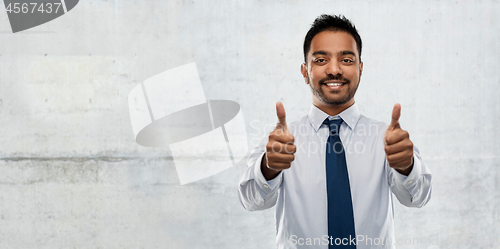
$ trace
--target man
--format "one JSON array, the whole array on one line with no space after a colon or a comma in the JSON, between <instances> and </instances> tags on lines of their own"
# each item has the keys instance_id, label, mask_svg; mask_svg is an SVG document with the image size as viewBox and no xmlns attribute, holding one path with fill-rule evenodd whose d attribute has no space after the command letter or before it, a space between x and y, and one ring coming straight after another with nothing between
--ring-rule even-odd
<instances>
[{"instance_id":1,"label":"man","mask_svg":"<svg viewBox=\"0 0 500 249\"><path fill-rule=\"evenodd\" d=\"M401 107L398 103L394 106L390 125L370 119L360 114L354 99L363 69L361 60L362 42L356 28L343 16L322 15L315 20L304 41L304 64L300 67L305 83L310 86L313 95L313 104L308 115L297 121L287 125L283 105L278 102L276 108L279 121L276 128L252 151L248 161L249 167L239 183L239 195L242 205L248 210L262 210L276 206L277 248L332 248L338 246L345 248L394 248L398 241L394 237L394 211L393 194L404 205L410 207L422 207L429 201L431 194L431 173L422 160L417 149L412 143L407 132L402 129L399 123Z\"/></svg>"}]
</instances>

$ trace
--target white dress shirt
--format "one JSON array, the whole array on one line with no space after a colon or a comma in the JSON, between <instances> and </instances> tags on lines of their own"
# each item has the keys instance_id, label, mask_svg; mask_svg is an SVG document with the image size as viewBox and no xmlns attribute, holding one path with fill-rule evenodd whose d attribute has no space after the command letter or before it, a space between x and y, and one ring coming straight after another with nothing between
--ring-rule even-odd
<instances>
[{"instance_id":1,"label":"white dress shirt","mask_svg":"<svg viewBox=\"0 0 500 249\"><path fill-rule=\"evenodd\" d=\"M331 117L313 105L308 115L295 122L288 124L289 131L294 137L297 150L290 168L282 171L276 178L266 182L260 168L261 162L268 139L266 135L254 149L248 160L248 169L239 182L239 195L242 205L249 211L268 209L276 205L275 213L277 234L276 243L278 248L317 248L328 249L328 243L336 243L328 237L327 195L325 166L326 160L326 143L329 136L329 128L322 123L327 117L336 118L341 117L344 121L341 125L339 134L345 150L352 200L357 244L357 248L395 248L396 240L394 236L394 205L392 192L403 205L410 207L423 207L431 198L431 173L420 157L418 149L414 146L414 165L410 174L406 177L388 166L384 149L383 138L387 124L370 119L360 114L356 103L335 117Z\"/></svg>"}]
</instances>

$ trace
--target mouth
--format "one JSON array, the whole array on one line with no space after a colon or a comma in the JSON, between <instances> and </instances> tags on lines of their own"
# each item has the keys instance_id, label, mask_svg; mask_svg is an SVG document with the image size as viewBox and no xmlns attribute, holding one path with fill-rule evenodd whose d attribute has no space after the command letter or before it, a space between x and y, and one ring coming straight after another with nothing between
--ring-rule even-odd
<instances>
[{"instance_id":1,"label":"mouth","mask_svg":"<svg viewBox=\"0 0 500 249\"><path fill-rule=\"evenodd\" d=\"M324 85L331 90L338 90L342 88L346 83L346 82L331 81L329 82L322 83L320 84Z\"/></svg>"}]
</instances>

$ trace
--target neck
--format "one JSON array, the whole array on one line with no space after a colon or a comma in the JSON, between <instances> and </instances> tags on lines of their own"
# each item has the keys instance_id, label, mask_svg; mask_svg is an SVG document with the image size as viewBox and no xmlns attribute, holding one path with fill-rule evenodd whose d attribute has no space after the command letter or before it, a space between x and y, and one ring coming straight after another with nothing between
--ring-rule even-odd
<instances>
[{"instance_id":1,"label":"neck","mask_svg":"<svg viewBox=\"0 0 500 249\"><path fill-rule=\"evenodd\" d=\"M342 105L330 105L322 102L318 103L318 101L313 101L313 104L319 109L326 113L330 116L334 116L339 114L354 104L354 99L351 99L350 101Z\"/></svg>"}]
</instances>

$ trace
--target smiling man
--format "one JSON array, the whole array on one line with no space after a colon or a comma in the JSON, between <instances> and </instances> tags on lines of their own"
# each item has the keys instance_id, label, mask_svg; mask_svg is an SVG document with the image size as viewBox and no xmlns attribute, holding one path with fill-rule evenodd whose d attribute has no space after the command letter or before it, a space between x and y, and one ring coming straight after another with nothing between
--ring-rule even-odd
<instances>
[{"instance_id":1,"label":"smiling man","mask_svg":"<svg viewBox=\"0 0 500 249\"><path fill-rule=\"evenodd\" d=\"M410 140L408 133L398 124L402 106L394 104L390 125L376 121L359 114L354 98L363 70L363 63L361 59L362 41L354 25L343 16L322 15L316 19L306 35L304 43L304 62L301 66L301 72L312 93L313 102L309 113L300 120L287 124L284 106L278 102L276 108L279 121L276 128L258 144L249 157L247 170L239 183L239 195L242 205L249 211L266 209L276 206L277 248L395 248L399 240L394 237L394 196L404 205L410 207L422 207L429 201L431 194L431 173L422 160L417 149Z\"/></svg>"}]
</instances>

